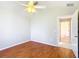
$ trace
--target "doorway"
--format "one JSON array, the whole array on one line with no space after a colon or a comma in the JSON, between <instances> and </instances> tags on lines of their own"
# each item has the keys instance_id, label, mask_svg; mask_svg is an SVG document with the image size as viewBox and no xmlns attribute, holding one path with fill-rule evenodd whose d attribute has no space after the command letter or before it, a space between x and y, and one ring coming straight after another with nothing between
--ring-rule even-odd
<instances>
[{"instance_id":1,"label":"doorway","mask_svg":"<svg viewBox=\"0 0 79 59\"><path fill-rule=\"evenodd\" d=\"M68 47L71 40L71 18L62 18L64 19L60 19L59 24L60 22L60 38L59 43L60 41L60 46L67 46Z\"/></svg>"}]
</instances>

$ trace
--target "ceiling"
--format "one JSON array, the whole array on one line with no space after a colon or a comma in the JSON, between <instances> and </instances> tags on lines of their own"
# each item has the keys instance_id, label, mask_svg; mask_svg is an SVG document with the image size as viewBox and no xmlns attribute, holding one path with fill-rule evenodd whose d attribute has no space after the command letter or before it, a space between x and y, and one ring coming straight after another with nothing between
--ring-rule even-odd
<instances>
[{"instance_id":1,"label":"ceiling","mask_svg":"<svg viewBox=\"0 0 79 59\"><path fill-rule=\"evenodd\" d=\"M79 6L79 1L37 1L39 2L38 5L44 5L49 7L52 6L67 6L67 4L73 4L75 6ZM13 6L18 4L19 3L25 4L26 3L27 5L28 1L0 1L0 5L13 5Z\"/></svg>"},{"instance_id":2,"label":"ceiling","mask_svg":"<svg viewBox=\"0 0 79 59\"><path fill-rule=\"evenodd\" d=\"M47 10L53 12L54 13L54 12L58 12L59 13L61 11L62 12L62 11L65 11L66 14L66 11L67 11L67 14L72 14L76 10L77 7L79 9L79 2L76 1L38 1L38 5L44 5L44 6L47 6L47 9L38 10L39 13L41 11L41 12ZM20 10L23 11L24 10L24 7L21 5L20 4L27 4L28 3L28 1L0 1L0 8L4 8L5 7L6 8L10 7L10 9L13 9L13 8L16 9L20 11ZM71 6L67 6L67 4L71 4ZM4 6L4 7L1 6ZM19 4L19 3L21 3ZM74 4L72 5L72 4ZM8 6L6 7L6 6ZM67 10L65 11L65 10Z\"/></svg>"}]
</instances>

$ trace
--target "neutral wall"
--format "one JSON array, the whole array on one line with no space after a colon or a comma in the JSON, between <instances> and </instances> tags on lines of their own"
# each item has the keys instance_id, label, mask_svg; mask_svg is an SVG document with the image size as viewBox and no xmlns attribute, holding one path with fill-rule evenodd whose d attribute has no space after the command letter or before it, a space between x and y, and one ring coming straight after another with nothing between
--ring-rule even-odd
<instances>
[{"instance_id":1,"label":"neutral wall","mask_svg":"<svg viewBox=\"0 0 79 59\"><path fill-rule=\"evenodd\" d=\"M52 45L58 46L58 38L57 40L58 36L57 33L58 35L58 28L57 19L58 21L57 17L60 16L70 15L73 14L74 10L74 8L70 7L71 8L65 7L61 6L63 7L59 6L55 6L51 8L52 7L50 7L46 9L43 9L39 10L34 14L33 15L31 22L31 40L39 42L42 42L47 44Z\"/></svg>"},{"instance_id":2,"label":"neutral wall","mask_svg":"<svg viewBox=\"0 0 79 59\"><path fill-rule=\"evenodd\" d=\"M14 2L0 2L0 50L3 50L4 49L18 44L29 41L30 37L30 29L29 26L30 28L29 23L29 18L27 17L29 17L22 7L22 6L19 5Z\"/></svg>"}]
</instances>

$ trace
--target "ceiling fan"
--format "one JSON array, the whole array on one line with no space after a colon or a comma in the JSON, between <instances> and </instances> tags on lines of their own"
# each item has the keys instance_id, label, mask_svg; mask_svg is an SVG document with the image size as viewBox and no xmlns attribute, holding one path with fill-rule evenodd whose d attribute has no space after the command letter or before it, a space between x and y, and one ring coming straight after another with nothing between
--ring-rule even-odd
<instances>
[{"instance_id":1,"label":"ceiling fan","mask_svg":"<svg viewBox=\"0 0 79 59\"><path fill-rule=\"evenodd\" d=\"M30 13L32 13L36 12L36 9L42 9L46 8L46 6L40 5L38 5L38 1L34 1L32 0L30 1L26 4L22 4L20 5L24 6L26 11Z\"/></svg>"}]
</instances>

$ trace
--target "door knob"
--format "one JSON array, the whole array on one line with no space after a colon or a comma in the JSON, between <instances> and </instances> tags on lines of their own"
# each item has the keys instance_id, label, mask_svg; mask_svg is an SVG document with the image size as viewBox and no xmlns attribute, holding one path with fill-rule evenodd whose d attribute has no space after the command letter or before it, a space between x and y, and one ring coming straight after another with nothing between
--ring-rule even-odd
<instances>
[{"instance_id":1,"label":"door knob","mask_svg":"<svg viewBox=\"0 0 79 59\"><path fill-rule=\"evenodd\" d=\"M79 36L75 36L73 37L77 37Z\"/></svg>"}]
</instances>

